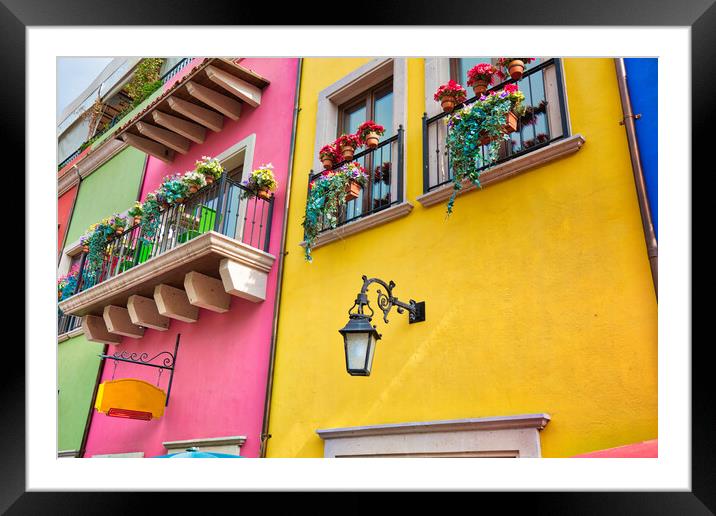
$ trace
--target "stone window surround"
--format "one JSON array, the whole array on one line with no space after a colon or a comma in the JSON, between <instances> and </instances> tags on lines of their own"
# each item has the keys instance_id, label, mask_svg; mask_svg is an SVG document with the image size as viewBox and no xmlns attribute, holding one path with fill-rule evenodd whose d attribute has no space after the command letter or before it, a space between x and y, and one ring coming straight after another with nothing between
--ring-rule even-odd
<instances>
[{"instance_id":1,"label":"stone window surround","mask_svg":"<svg viewBox=\"0 0 716 516\"><path fill-rule=\"evenodd\" d=\"M204 452L226 453L240 455L241 448L246 441L247 437L243 436L229 436L223 437L201 438L162 442L163 446L167 449L167 453L180 453L191 447L195 447Z\"/></svg>"},{"instance_id":2,"label":"stone window surround","mask_svg":"<svg viewBox=\"0 0 716 516\"><path fill-rule=\"evenodd\" d=\"M334 458L343 457L532 457L541 457L540 431L549 423L550 417L547 413L530 414L438 421L418 422L316 430L317 434L324 440L324 457Z\"/></svg>"}]
</instances>

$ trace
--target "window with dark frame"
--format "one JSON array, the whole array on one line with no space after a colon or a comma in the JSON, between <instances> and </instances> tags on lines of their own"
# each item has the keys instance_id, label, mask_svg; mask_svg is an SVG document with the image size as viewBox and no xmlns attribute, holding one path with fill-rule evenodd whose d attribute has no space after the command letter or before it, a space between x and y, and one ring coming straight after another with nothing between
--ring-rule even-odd
<instances>
[{"instance_id":1,"label":"window with dark frame","mask_svg":"<svg viewBox=\"0 0 716 516\"><path fill-rule=\"evenodd\" d=\"M353 134L364 121L372 120L386 129L382 139L390 138L396 133L393 121L393 81L392 77L367 90L339 107L338 112L337 137L343 134ZM369 176L369 182L367 188L371 189L371 195L364 195L363 190L358 198L347 203L345 207L344 219L348 220L358 217L363 213L378 209L390 204L390 174L382 172L392 166L390 162L382 163L377 163L373 154L368 154L360 160Z\"/></svg>"},{"instance_id":2,"label":"window with dark frame","mask_svg":"<svg viewBox=\"0 0 716 516\"><path fill-rule=\"evenodd\" d=\"M541 143L550 139L550 135L547 115L547 91L542 75L538 73L517 82L519 88L525 95L525 104L529 112L520 122L518 131L510 134L510 139L501 145L498 157L502 158ZM450 77L468 90L468 99L475 94L467 85L467 72L479 63L489 62L495 66L498 58L484 57L471 57L467 58L450 58ZM547 59L537 57L534 61L525 64L525 73ZM494 81L489 87L491 88L503 81L496 77Z\"/></svg>"}]
</instances>

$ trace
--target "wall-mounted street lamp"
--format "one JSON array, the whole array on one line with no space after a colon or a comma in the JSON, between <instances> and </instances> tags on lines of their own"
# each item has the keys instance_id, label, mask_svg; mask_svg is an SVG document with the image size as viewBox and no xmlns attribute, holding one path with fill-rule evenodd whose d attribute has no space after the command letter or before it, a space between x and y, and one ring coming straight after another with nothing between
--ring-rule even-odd
<instances>
[{"instance_id":1,"label":"wall-mounted street lamp","mask_svg":"<svg viewBox=\"0 0 716 516\"><path fill-rule=\"evenodd\" d=\"M377 283L386 289L386 294L377 289L377 305L383 313L384 322L388 323L387 316L393 306L397 307L397 313L408 312L409 324L425 321L425 302L417 302L411 299L408 303L404 303L393 296L392 289L396 286L392 280L388 284L377 278L368 279L364 274L362 288L349 312L349 322L339 331L344 339L345 355L347 372L354 376L366 376L370 375L376 343L381 337L375 326L370 324L374 313L368 301L367 290L371 284ZM370 311L370 315L365 312L366 307Z\"/></svg>"}]
</instances>

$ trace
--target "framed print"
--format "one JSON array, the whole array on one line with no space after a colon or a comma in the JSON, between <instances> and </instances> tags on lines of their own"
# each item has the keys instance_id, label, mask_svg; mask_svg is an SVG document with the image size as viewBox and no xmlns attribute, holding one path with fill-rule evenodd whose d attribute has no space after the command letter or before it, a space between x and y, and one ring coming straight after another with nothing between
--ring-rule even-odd
<instances>
[{"instance_id":1,"label":"framed print","mask_svg":"<svg viewBox=\"0 0 716 516\"><path fill-rule=\"evenodd\" d=\"M25 149L26 288L26 368L8 367L6 449L2 508L10 513L79 512L95 504L122 513L147 503L119 491L439 491L522 492L509 501L525 509L540 501L568 513L713 513L714 454L709 423L714 413L703 369L710 366L702 346L691 344L691 159L703 154L711 133L715 7L704 0L647 9L620 5L580 10L556 1L541 5L381 6L380 24L301 26L277 13L268 25L259 6L146 3L141 10L100 8L95 4L4 2L2 8L7 142L9 193L16 191L16 157ZM54 276L58 298L48 294ZM54 128L47 112L55 104ZM535 57L500 57L509 52Z\"/></svg>"}]
</instances>

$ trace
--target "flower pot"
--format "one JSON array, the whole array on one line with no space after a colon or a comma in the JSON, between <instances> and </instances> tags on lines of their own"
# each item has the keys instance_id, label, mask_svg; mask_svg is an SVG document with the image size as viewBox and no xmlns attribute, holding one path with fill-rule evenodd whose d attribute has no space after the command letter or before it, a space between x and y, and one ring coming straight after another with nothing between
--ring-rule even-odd
<instances>
[{"instance_id":1,"label":"flower pot","mask_svg":"<svg viewBox=\"0 0 716 516\"><path fill-rule=\"evenodd\" d=\"M322 162L324 169L331 169L333 166L333 160L329 159L323 159Z\"/></svg>"},{"instance_id":2,"label":"flower pot","mask_svg":"<svg viewBox=\"0 0 716 516\"><path fill-rule=\"evenodd\" d=\"M370 132L366 137L365 142L367 147L371 149L375 148L378 146L379 140L379 135L375 132Z\"/></svg>"},{"instance_id":3,"label":"flower pot","mask_svg":"<svg viewBox=\"0 0 716 516\"><path fill-rule=\"evenodd\" d=\"M82 248L82 252L84 253L88 253L89 251L89 246L87 245L83 245Z\"/></svg>"},{"instance_id":4,"label":"flower pot","mask_svg":"<svg viewBox=\"0 0 716 516\"><path fill-rule=\"evenodd\" d=\"M346 187L346 196L345 201L348 202L357 199L359 195L361 190L361 185L356 182L352 180L348 180L350 181Z\"/></svg>"},{"instance_id":5,"label":"flower pot","mask_svg":"<svg viewBox=\"0 0 716 516\"><path fill-rule=\"evenodd\" d=\"M198 187L195 185L190 185L188 191L191 194L193 194L197 192L198 191Z\"/></svg>"},{"instance_id":6,"label":"flower pot","mask_svg":"<svg viewBox=\"0 0 716 516\"><path fill-rule=\"evenodd\" d=\"M163 201L161 205L163 210L165 210L169 208L169 203L165 201L164 203Z\"/></svg>"},{"instance_id":7,"label":"flower pot","mask_svg":"<svg viewBox=\"0 0 716 516\"><path fill-rule=\"evenodd\" d=\"M205 178L207 184L212 184L214 182L214 178L212 176L208 175L206 175Z\"/></svg>"},{"instance_id":8,"label":"flower pot","mask_svg":"<svg viewBox=\"0 0 716 516\"><path fill-rule=\"evenodd\" d=\"M441 98L441 105L444 112L452 112L457 102L456 103L456 98L453 96L445 96Z\"/></svg>"},{"instance_id":9,"label":"flower pot","mask_svg":"<svg viewBox=\"0 0 716 516\"><path fill-rule=\"evenodd\" d=\"M134 219L134 225L139 225L141 223L142 217L140 216L135 216Z\"/></svg>"},{"instance_id":10,"label":"flower pot","mask_svg":"<svg viewBox=\"0 0 716 516\"><path fill-rule=\"evenodd\" d=\"M345 161L349 161L353 159L355 148L349 145L345 146L344 145L341 149L342 155Z\"/></svg>"},{"instance_id":11,"label":"flower pot","mask_svg":"<svg viewBox=\"0 0 716 516\"><path fill-rule=\"evenodd\" d=\"M523 60L513 60L508 63L508 72L512 79L516 80L520 80L523 74L525 66Z\"/></svg>"},{"instance_id":12,"label":"flower pot","mask_svg":"<svg viewBox=\"0 0 716 516\"><path fill-rule=\"evenodd\" d=\"M265 200L270 200L272 195L269 189L259 189L257 193L258 197Z\"/></svg>"},{"instance_id":13,"label":"flower pot","mask_svg":"<svg viewBox=\"0 0 716 516\"><path fill-rule=\"evenodd\" d=\"M517 131L517 116L513 111L509 111L506 118L506 122L502 129L503 133L508 134ZM493 139L492 137L488 136L480 136L480 144L485 145L489 144Z\"/></svg>"},{"instance_id":14,"label":"flower pot","mask_svg":"<svg viewBox=\"0 0 716 516\"><path fill-rule=\"evenodd\" d=\"M488 88L489 83L487 80L481 79L477 79L474 86L473 87L474 93L479 96L486 92Z\"/></svg>"},{"instance_id":15,"label":"flower pot","mask_svg":"<svg viewBox=\"0 0 716 516\"><path fill-rule=\"evenodd\" d=\"M115 229L115 233L118 235L120 235L124 232L124 228L123 228L120 227Z\"/></svg>"},{"instance_id":16,"label":"flower pot","mask_svg":"<svg viewBox=\"0 0 716 516\"><path fill-rule=\"evenodd\" d=\"M182 197L175 199L175 204L179 204L184 202L185 199Z\"/></svg>"}]
</instances>

